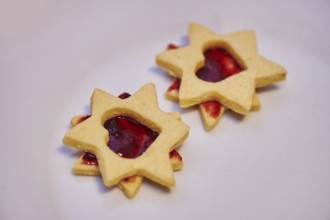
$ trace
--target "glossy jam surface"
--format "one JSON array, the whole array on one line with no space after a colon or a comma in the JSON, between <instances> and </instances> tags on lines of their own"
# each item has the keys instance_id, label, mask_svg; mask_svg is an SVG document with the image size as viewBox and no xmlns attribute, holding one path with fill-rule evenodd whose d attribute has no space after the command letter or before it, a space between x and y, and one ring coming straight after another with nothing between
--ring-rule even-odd
<instances>
[{"instance_id":1,"label":"glossy jam surface","mask_svg":"<svg viewBox=\"0 0 330 220\"><path fill-rule=\"evenodd\" d=\"M110 119L105 122L104 127L108 130L109 134L109 138L108 147L120 156L127 158L135 158L139 156L145 152L157 137L158 133L152 130L138 122L134 119L129 117L123 116L119 116ZM131 95L127 93L122 93L118 98L124 99L129 98Z\"/></svg>"},{"instance_id":2,"label":"glossy jam surface","mask_svg":"<svg viewBox=\"0 0 330 220\"><path fill-rule=\"evenodd\" d=\"M118 96L120 99L125 99L130 97L131 95L128 93L125 92L121 94Z\"/></svg>"},{"instance_id":3,"label":"glossy jam surface","mask_svg":"<svg viewBox=\"0 0 330 220\"><path fill-rule=\"evenodd\" d=\"M181 83L181 80L178 78L177 77L168 89L168 92L177 91L179 91Z\"/></svg>"},{"instance_id":4,"label":"glossy jam surface","mask_svg":"<svg viewBox=\"0 0 330 220\"><path fill-rule=\"evenodd\" d=\"M180 47L178 46L173 44L170 44L167 46L167 50L176 49Z\"/></svg>"},{"instance_id":5,"label":"glossy jam surface","mask_svg":"<svg viewBox=\"0 0 330 220\"><path fill-rule=\"evenodd\" d=\"M218 117L220 114L222 106L219 102L215 101L206 101L208 102L204 102L201 104L202 106L209 115L214 118Z\"/></svg>"},{"instance_id":6,"label":"glossy jam surface","mask_svg":"<svg viewBox=\"0 0 330 220\"><path fill-rule=\"evenodd\" d=\"M95 165L97 166L98 164L96 156L94 154L87 152L86 151L82 157L82 163L86 165Z\"/></svg>"},{"instance_id":7,"label":"glossy jam surface","mask_svg":"<svg viewBox=\"0 0 330 220\"><path fill-rule=\"evenodd\" d=\"M179 151L173 150L169 153L169 157L172 158L176 158L180 160L181 161L182 161L182 157L181 156L178 152Z\"/></svg>"},{"instance_id":8,"label":"glossy jam surface","mask_svg":"<svg viewBox=\"0 0 330 220\"><path fill-rule=\"evenodd\" d=\"M158 133L145 126L134 119L129 117L123 116L119 116L109 119L104 123L104 127L108 130L109 134L109 140L108 144L109 148L119 155L125 158L135 158L143 154L149 147L158 136Z\"/></svg>"},{"instance_id":9,"label":"glossy jam surface","mask_svg":"<svg viewBox=\"0 0 330 220\"><path fill-rule=\"evenodd\" d=\"M196 72L196 76L201 79L208 82L218 82L228 77L238 73L242 71L243 70L240 66L230 54L225 50L221 48L216 47L212 47L210 48L204 52L205 60L205 65Z\"/></svg>"}]
</instances>

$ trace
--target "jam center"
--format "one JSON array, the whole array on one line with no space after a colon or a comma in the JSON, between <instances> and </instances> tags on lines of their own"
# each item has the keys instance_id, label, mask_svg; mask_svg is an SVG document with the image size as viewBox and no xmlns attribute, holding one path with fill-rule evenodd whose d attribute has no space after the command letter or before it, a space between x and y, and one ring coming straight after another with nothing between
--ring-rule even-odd
<instances>
[{"instance_id":1,"label":"jam center","mask_svg":"<svg viewBox=\"0 0 330 220\"><path fill-rule=\"evenodd\" d=\"M109 134L109 140L108 144L109 148L122 157L127 158L134 158L138 157L144 153L154 141L158 137L158 133L143 125L137 121L132 118L124 116L118 116L108 120L104 123L104 127L108 130Z\"/></svg>"},{"instance_id":2,"label":"jam center","mask_svg":"<svg viewBox=\"0 0 330 220\"><path fill-rule=\"evenodd\" d=\"M82 158L83 164L90 165L98 165L97 159L95 154L89 153L90 152L85 152Z\"/></svg>"},{"instance_id":3,"label":"jam center","mask_svg":"<svg viewBox=\"0 0 330 220\"><path fill-rule=\"evenodd\" d=\"M210 116L214 118L218 117L220 114L222 106L219 102L215 101L206 101L201 104L202 106L209 115Z\"/></svg>"},{"instance_id":4,"label":"jam center","mask_svg":"<svg viewBox=\"0 0 330 220\"><path fill-rule=\"evenodd\" d=\"M205 62L204 66L197 71L196 74L199 79L209 82L218 82L228 77L238 73L242 71L243 70L237 62L225 49L217 47L212 47L207 50L204 53L205 58Z\"/></svg>"}]
</instances>

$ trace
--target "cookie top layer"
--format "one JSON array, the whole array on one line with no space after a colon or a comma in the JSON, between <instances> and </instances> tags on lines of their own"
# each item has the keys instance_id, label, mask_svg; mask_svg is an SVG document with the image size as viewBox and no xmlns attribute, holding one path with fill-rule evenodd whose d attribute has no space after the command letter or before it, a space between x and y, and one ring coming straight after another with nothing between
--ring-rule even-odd
<instances>
[{"instance_id":1,"label":"cookie top layer","mask_svg":"<svg viewBox=\"0 0 330 220\"><path fill-rule=\"evenodd\" d=\"M169 152L182 144L187 137L189 132L189 127L175 118L159 109L157 99L156 90L154 84L149 83L127 99L121 99L105 92L99 89L95 89L91 98L91 104L92 114L89 118L75 126L64 135L63 144L86 152L90 152L96 155L103 181L106 186L111 186L117 184L123 179L134 175L138 175L146 177L162 185L169 187L175 184L171 162L169 158ZM125 116L133 118L159 133L157 138L143 154L138 157L133 159L120 157L108 147L109 136L107 131L103 125L105 121L116 116Z\"/></svg>"},{"instance_id":2,"label":"cookie top layer","mask_svg":"<svg viewBox=\"0 0 330 220\"><path fill-rule=\"evenodd\" d=\"M181 84L179 94L179 103L181 107L189 107L207 101L214 100L219 102L226 107L241 114L246 114L251 110L253 97L255 92L255 88L265 86L284 79L287 71L279 65L264 58L257 54L257 50L255 33L250 30L221 35L216 34L200 24L194 23L189 24L189 46L167 51L161 53L156 56L156 62L167 71L175 77L181 78ZM196 75L196 71L204 65L205 58L203 52L209 48L214 46L221 47L227 50L244 69L243 71L218 82L209 82L199 79Z\"/></svg>"},{"instance_id":3,"label":"cookie top layer","mask_svg":"<svg viewBox=\"0 0 330 220\"><path fill-rule=\"evenodd\" d=\"M97 159L95 155L88 152L84 152L75 163L73 170L74 173L80 175L89 175L93 176L97 175L101 175L98 165ZM117 185L124 193L128 198L134 198L137 193L143 181L143 177L137 175L133 175L135 176L128 177L120 181ZM169 153L169 156L173 171L176 171L181 169L183 165L182 158L180 154L175 150L174 150ZM90 115L79 115L73 117L71 121L71 126L75 126L90 117ZM181 121L181 117L179 113L175 112L171 112L173 113L168 113L177 120Z\"/></svg>"}]
</instances>

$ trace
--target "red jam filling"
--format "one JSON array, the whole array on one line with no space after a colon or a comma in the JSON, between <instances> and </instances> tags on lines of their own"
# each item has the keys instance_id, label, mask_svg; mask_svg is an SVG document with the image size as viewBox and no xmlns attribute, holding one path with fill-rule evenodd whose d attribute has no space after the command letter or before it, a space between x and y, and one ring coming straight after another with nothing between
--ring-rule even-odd
<instances>
[{"instance_id":1,"label":"red jam filling","mask_svg":"<svg viewBox=\"0 0 330 220\"><path fill-rule=\"evenodd\" d=\"M78 119L77 124L78 124L84 121L90 117L90 115L84 115L86 116L82 116L82 117Z\"/></svg>"},{"instance_id":2,"label":"red jam filling","mask_svg":"<svg viewBox=\"0 0 330 220\"><path fill-rule=\"evenodd\" d=\"M176 49L180 47L173 44L169 44L167 47L167 50Z\"/></svg>"},{"instance_id":3,"label":"red jam filling","mask_svg":"<svg viewBox=\"0 0 330 220\"><path fill-rule=\"evenodd\" d=\"M215 118L220 115L221 110L222 106L219 102L215 101L206 101L201 104L202 106L205 110L211 117Z\"/></svg>"},{"instance_id":4,"label":"red jam filling","mask_svg":"<svg viewBox=\"0 0 330 220\"><path fill-rule=\"evenodd\" d=\"M168 92L175 91L179 91L181 82L182 81L178 78L177 77L168 89Z\"/></svg>"},{"instance_id":5,"label":"red jam filling","mask_svg":"<svg viewBox=\"0 0 330 220\"><path fill-rule=\"evenodd\" d=\"M108 144L109 148L122 157L127 158L135 158L143 154L149 147L158 136L158 133L143 125L134 119L126 116L118 116L108 120L104 123L104 127L108 130L109 134L109 140ZM131 96L127 93L122 93L118 98L125 99Z\"/></svg>"},{"instance_id":6,"label":"red jam filling","mask_svg":"<svg viewBox=\"0 0 330 220\"><path fill-rule=\"evenodd\" d=\"M108 144L109 148L119 155L125 158L135 158L143 154L149 147L158 136L158 133L138 122L132 118L124 116L118 116L108 120L104 123L104 127L108 130L109 134L109 140Z\"/></svg>"},{"instance_id":7,"label":"red jam filling","mask_svg":"<svg viewBox=\"0 0 330 220\"><path fill-rule=\"evenodd\" d=\"M118 96L120 99L125 99L130 97L131 95L128 93L125 92L121 94Z\"/></svg>"},{"instance_id":8,"label":"red jam filling","mask_svg":"<svg viewBox=\"0 0 330 220\"><path fill-rule=\"evenodd\" d=\"M242 71L243 70L240 66L235 60L225 49L217 47L212 47L204 52L205 60L205 65L196 72L197 77L205 81L212 82L217 82ZM215 118L219 116L221 111L222 106L219 102L215 101L208 101L201 104L204 109L211 117ZM168 88L168 92L175 91L179 91L181 82L180 78L176 78L172 85ZM167 48L168 50L180 48L173 44L169 44Z\"/></svg>"},{"instance_id":9,"label":"red jam filling","mask_svg":"<svg viewBox=\"0 0 330 220\"><path fill-rule=\"evenodd\" d=\"M97 166L98 164L97 159L95 155L96 154L88 153L90 152L85 152L83 156L82 157L82 163L86 165L95 165Z\"/></svg>"},{"instance_id":10,"label":"red jam filling","mask_svg":"<svg viewBox=\"0 0 330 220\"><path fill-rule=\"evenodd\" d=\"M173 150L169 153L170 158L176 158L180 160L181 162L182 160L182 156L177 152L179 151Z\"/></svg>"},{"instance_id":11,"label":"red jam filling","mask_svg":"<svg viewBox=\"0 0 330 220\"><path fill-rule=\"evenodd\" d=\"M212 82L218 82L242 71L242 69L240 66L230 54L225 50L221 48L216 47L212 47L210 48L204 52L205 60L205 65L196 72L197 77L205 81Z\"/></svg>"}]
</instances>

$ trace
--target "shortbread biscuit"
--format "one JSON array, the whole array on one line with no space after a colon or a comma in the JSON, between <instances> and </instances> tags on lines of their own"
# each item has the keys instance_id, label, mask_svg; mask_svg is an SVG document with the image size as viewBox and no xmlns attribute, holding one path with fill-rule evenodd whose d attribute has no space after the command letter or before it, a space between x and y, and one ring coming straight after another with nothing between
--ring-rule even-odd
<instances>
[{"instance_id":1,"label":"shortbread biscuit","mask_svg":"<svg viewBox=\"0 0 330 220\"><path fill-rule=\"evenodd\" d=\"M129 98L123 99L113 96L99 89L94 90L91 100L91 116L82 122L70 129L64 136L63 143L68 146L86 152L90 152L96 156L100 173L102 177L103 183L107 186L112 186L117 184L122 180L129 177L137 175L145 177L157 183L167 187L171 187L175 185L171 161L169 157L169 153L180 146L185 140L189 133L189 127L179 120L159 109L157 99L156 90L154 84L150 83L143 87ZM123 120L125 117L127 121L134 119L147 128L154 131L158 134L155 139L146 150L134 158L128 158L121 153L117 153L107 145L110 141L116 141L116 139L109 139L109 134L105 126L108 121L114 119Z\"/></svg>"},{"instance_id":2,"label":"shortbread biscuit","mask_svg":"<svg viewBox=\"0 0 330 220\"><path fill-rule=\"evenodd\" d=\"M258 97L255 92L255 88L262 87L285 79L286 74L286 70L281 66L264 58L257 54L255 35L253 31L243 31L225 35L218 35L204 27L193 22L189 27L189 46L181 48L174 45L169 45L168 50L157 55L156 60L157 64L166 70L169 75L175 77L174 83L170 86L166 94L167 98L174 101L178 101L181 107L185 107L198 104L202 117L204 125L207 130L213 129L221 117L224 111L228 108L242 114L246 114L250 111L258 110L260 107L260 102ZM234 61L223 60L230 71L234 70L233 74L219 81L206 81L199 77L199 70L207 66L209 61L204 58L204 54L213 49L223 49ZM214 109L219 112L216 116L211 113L206 109ZM204 102L213 104L202 107ZM212 103L219 103L220 105Z\"/></svg>"},{"instance_id":3,"label":"shortbread biscuit","mask_svg":"<svg viewBox=\"0 0 330 220\"><path fill-rule=\"evenodd\" d=\"M256 87L263 86L285 79L286 71L283 67L273 62L269 61L257 54L255 35L253 31L242 31L224 35L219 35L196 23L191 23L189 27L189 46L167 51L161 53L156 56L156 61L158 65L166 70L170 74L181 79L181 85L179 93L179 103L181 107L189 107L207 101L217 101L227 108L232 110L241 114L247 114L251 109ZM241 72L216 82L210 82L196 78L196 71L205 64L204 51L213 47L218 47L223 48L244 68Z\"/></svg>"},{"instance_id":4,"label":"shortbread biscuit","mask_svg":"<svg viewBox=\"0 0 330 220\"><path fill-rule=\"evenodd\" d=\"M87 175L96 176L101 175L98 165L96 156L88 152L83 152L82 154L76 162L73 168L73 173L80 175ZM143 181L143 176L133 175L135 176L128 177L120 181L117 185L124 193L127 197L132 198L136 195ZM179 170L183 167L182 159L181 155L175 150L174 150L169 153L169 156L171 161L172 169L175 171ZM72 118L71 123L72 126L75 126L90 117L90 115L79 115ZM181 120L181 117L179 113L174 112L172 113L168 113L178 120Z\"/></svg>"}]
</instances>

